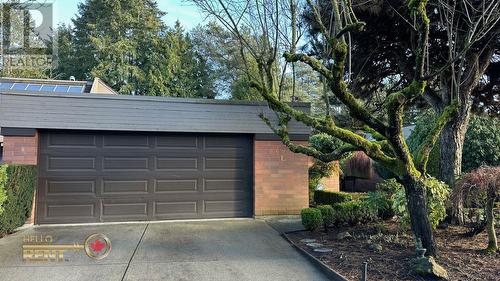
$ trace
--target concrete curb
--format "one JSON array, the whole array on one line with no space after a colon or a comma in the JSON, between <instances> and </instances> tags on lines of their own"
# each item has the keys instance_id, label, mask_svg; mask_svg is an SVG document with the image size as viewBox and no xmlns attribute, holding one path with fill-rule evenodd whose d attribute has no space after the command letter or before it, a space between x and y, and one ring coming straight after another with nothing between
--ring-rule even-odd
<instances>
[{"instance_id":1,"label":"concrete curb","mask_svg":"<svg viewBox=\"0 0 500 281\"><path fill-rule=\"evenodd\" d=\"M329 267L324 263L297 245L289 238L287 234L293 233L296 232L300 232L298 231L293 231L291 232L281 233L281 236L289 243L301 254L308 259L311 263L325 274L330 280L337 281L351 281L346 278L340 274Z\"/></svg>"}]
</instances>

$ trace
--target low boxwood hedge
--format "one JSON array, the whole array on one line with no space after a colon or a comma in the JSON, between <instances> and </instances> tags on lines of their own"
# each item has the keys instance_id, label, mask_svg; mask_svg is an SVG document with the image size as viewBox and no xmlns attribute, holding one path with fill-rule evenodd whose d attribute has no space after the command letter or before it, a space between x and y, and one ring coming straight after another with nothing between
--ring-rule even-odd
<instances>
[{"instance_id":1,"label":"low boxwood hedge","mask_svg":"<svg viewBox=\"0 0 500 281\"><path fill-rule=\"evenodd\" d=\"M352 196L349 194L341 192L336 192L321 190L317 190L314 194L314 200L317 205L332 205L338 203L346 202L352 200Z\"/></svg>"},{"instance_id":2,"label":"low boxwood hedge","mask_svg":"<svg viewBox=\"0 0 500 281\"><path fill-rule=\"evenodd\" d=\"M322 217L323 222L325 229L325 231L327 231L329 226L330 226L334 223L334 219L335 213L333 207L330 205L321 205L316 207L318 208L316 209L320 210Z\"/></svg>"},{"instance_id":3,"label":"low boxwood hedge","mask_svg":"<svg viewBox=\"0 0 500 281\"><path fill-rule=\"evenodd\" d=\"M319 209L313 208L306 208L301 210L301 218L303 226L308 230L313 231L317 229L321 226L323 225L323 221L321 212Z\"/></svg>"},{"instance_id":4,"label":"low boxwood hedge","mask_svg":"<svg viewBox=\"0 0 500 281\"><path fill-rule=\"evenodd\" d=\"M352 225L356 225L361 223L365 223L377 220L377 213L372 210L367 206L365 202L361 201L349 201L345 202L339 203L332 205L334 212L333 224L338 225L345 225L343 224Z\"/></svg>"},{"instance_id":5,"label":"low boxwood hedge","mask_svg":"<svg viewBox=\"0 0 500 281\"><path fill-rule=\"evenodd\" d=\"M37 171L36 166L24 165L0 165L0 172L0 197L4 196L4 201L0 203L0 211L0 234L10 233L17 228L23 225L31 212L35 187L37 180Z\"/></svg>"}]
</instances>

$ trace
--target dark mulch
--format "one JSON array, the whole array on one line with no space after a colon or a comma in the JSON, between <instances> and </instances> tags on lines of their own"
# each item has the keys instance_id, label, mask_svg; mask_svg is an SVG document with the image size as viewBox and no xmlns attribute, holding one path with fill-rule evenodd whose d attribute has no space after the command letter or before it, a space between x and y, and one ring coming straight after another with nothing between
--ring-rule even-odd
<instances>
[{"instance_id":1,"label":"dark mulch","mask_svg":"<svg viewBox=\"0 0 500 281\"><path fill-rule=\"evenodd\" d=\"M331 229L328 234L322 231L314 232L305 231L292 233L288 235L296 244L315 256L336 271L351 280L359 280L361 266L364 261L368 261L368 280L428 280L410 273L410 262L414 255L414 246L412 237L410 232L402 231L393 221L382 224L372 224ZM447 269L450 280L484 281L489 280L500 280L500 254L487 254L482 251L487 245L487 236L485 232L471 238L463 235L469 230L463 227L451 226L446 229L436 229L436 239L441 254L437 259L438 263ZM300 240L304 238L312 238L328 247L333 248L333 252L325 254L320 254L313 251ZM373 252L368 248L370 236L372 242L379 243L384 249L379 253ZM342 240L336 240L336 234L347 230L354 237Z\"/></svg>"}]
</instances>

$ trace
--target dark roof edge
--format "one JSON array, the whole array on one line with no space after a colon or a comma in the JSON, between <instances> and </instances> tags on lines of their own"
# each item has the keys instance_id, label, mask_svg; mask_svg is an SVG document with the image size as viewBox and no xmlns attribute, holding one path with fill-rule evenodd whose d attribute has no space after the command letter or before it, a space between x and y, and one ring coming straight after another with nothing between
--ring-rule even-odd
<instances>
[{"instance_id":1,"label":"dark roof edge","mask_svg":"<svg viewBox=\"0 0 500 281\"><path fill-rule=\"evenodd\" d=\"M119 95L105 94L86 94L51 93L49 94L39 92L35 93L8 91L2 90L0 94L10 95L29 96L39 97L56 98L98 99L116 99L120 100L143 101L158 102L181 103L209 104L232 105L264 106L267 106L267 102L250 101L230 100L203 99L187 98L166 97L146 96ZM302 102L294 102L289 104L295 107L310 107L310 103Z\"/></svg>"}]
</instances>

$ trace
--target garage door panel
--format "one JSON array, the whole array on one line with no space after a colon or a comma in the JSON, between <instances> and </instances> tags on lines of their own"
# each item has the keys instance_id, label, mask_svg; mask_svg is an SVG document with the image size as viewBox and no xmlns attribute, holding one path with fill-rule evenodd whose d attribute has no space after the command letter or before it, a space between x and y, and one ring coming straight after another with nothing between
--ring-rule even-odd
<instances>
[{"instance_id":1,"label":"garage door panel","mask_svg":"<svg viewBox=\"0 0 500 281\"><path fill-rule=\"evenodd\" d=\"M76 180L72 179L66 180L58 178L54 180L48 179L43 180L44 184L44 193L48 196L74 196L78 195L82 196L94 196L96 191L96 184L95 180Z\"/></svg>"},{"instance_id":2,"label":"garage door panel","mask_svg":"<svg viewBox=\"0 0 500 281\"><path fill-rule=\"evenodd\" d=\"M120 170L124 171L145 170L149 169L149 157L103 157L103 163L102 168L105 173L108 170Z\"/></svg>"},{"instance_id":3,"label":"garage door panel","mask_svg":"<svg viewBox=\"0 0 500 281\"><path fill-rule=\"evenodd\" d=\"M175 202L159 201L159 200L154 202L154 211L153 216L165 217L169 217L173 218L178 217L196 217L198 212L198 205L197 201L189 201Z\"/></svg>"},{"instance_id":4,"label":"garage door panel","mask_svg":"<svg viewBox=\"0 0 500 281\"><path fill-rule=\"evenodd\" d=\"M198 179L194 178L195 179L159 179L155 180L155 184L154 193L191 193L198 191Z\"/></svg>"},{"instance_id":5,"label":"garage door panel","mask_svg":"<svg viewBox=\"0 0 500 281\"><path fill-rule=\"evenodd\" d=\"M140 180L110 180L104 179L103 181L101 193L102 195L129 194L133 195L140 194L148 193L148 179Z\"/></svg>"},{"instance_id":6,"label":"garage door panel","mask_svg":"<svg viewBox=\"0 0 500 281\"><path fill-rule=\"evenodd\" d=\"M190 170L194 171L198 170L199 160L197 156L189 157L163 157L159 156L155 158L156 162L156 169L161 170Z\"/></svg>"},{"instance_id":7,"label":"garage door panel","mask_svg":"<svg viewBox=\"0 0 500 281\"><path fill-rule=\"evenodd\" d=\"M136 148L146 148L146 149L150 147L150 140L149 136L143 136L139 135L123 137L122 135L104 135L103 138L103 148L117 148L122 149L131 148L135 149Z\"/></svg>"},{"instance_id":8,"label":"garage door panel","mask_svg":"<svg viewBox=\"0 0 500 281\"><path fill-rule=\"evenodd\" d=\"M146 201L142 202L132 201L129 202L121 200L117 200L109 201L103 200L102 205L102 215L105 219L105 217L147 217L148 213L148 202Z\"/></svg>"},{"instance_id":9,"label":"garage door panel","mask_svg":"<svg viewBox=\"0 0 500 281\"><path fill-rule=\"evenodd\" d=\"M47 159L47 169L50 170L96 170L96 157L76 157L54 156L56 157L48 156Z\"/></svg>"},{"instance_id":10,"label":"garage door panel","mask_svg":"<svg viewBox=\"0 0 500 281\"><path fill-rule=\"evenodd\" d=\"M74 147L76 146L81 147L96 147L96 135L74 134L67 134L53 133L41 141L47 141L47 147L50 148L55 147L53 148Z\"/></svg>"},{"instance_id":11,"label":"garage door panel","mask_svg":"<svg viewBox=\"0 0 500 281\"><path fill-rule=\"evenodd\" d=\"M44 210L45 212L45 217L48 219L54 219L52 220L63 218L92 218L96 217L97 211L96 202L74 202L68 201L67 203L49 202L46 202Z\"/></svg>"},{"instance_id":12,"label":"garage door panel","mask_svg":"<svg viewBox=\"0 0 500 281\"><path fill-rule=\"evenodd\" d=\"M42 131L39 152L39 185L37 215L37 223L53 223L171 219L194 218L237 217L252 215L252 141L250 136L183 134L99 133L94 134L73 132L67 133Z\"/></svg>"},{"instance_id":13,"label":"garage door panel","mask_svg":"<svg viewBox=\"0 0 500 281\"><path fill-rule=\"evenodd\" d=\"M158 136L156 139L156 145L158 148L169 149L167 148L176 149L197 149L199 145L198 146L199 141L199 137L190 135L171 135L167 136Z\"/></svg>"}]
</instances>

